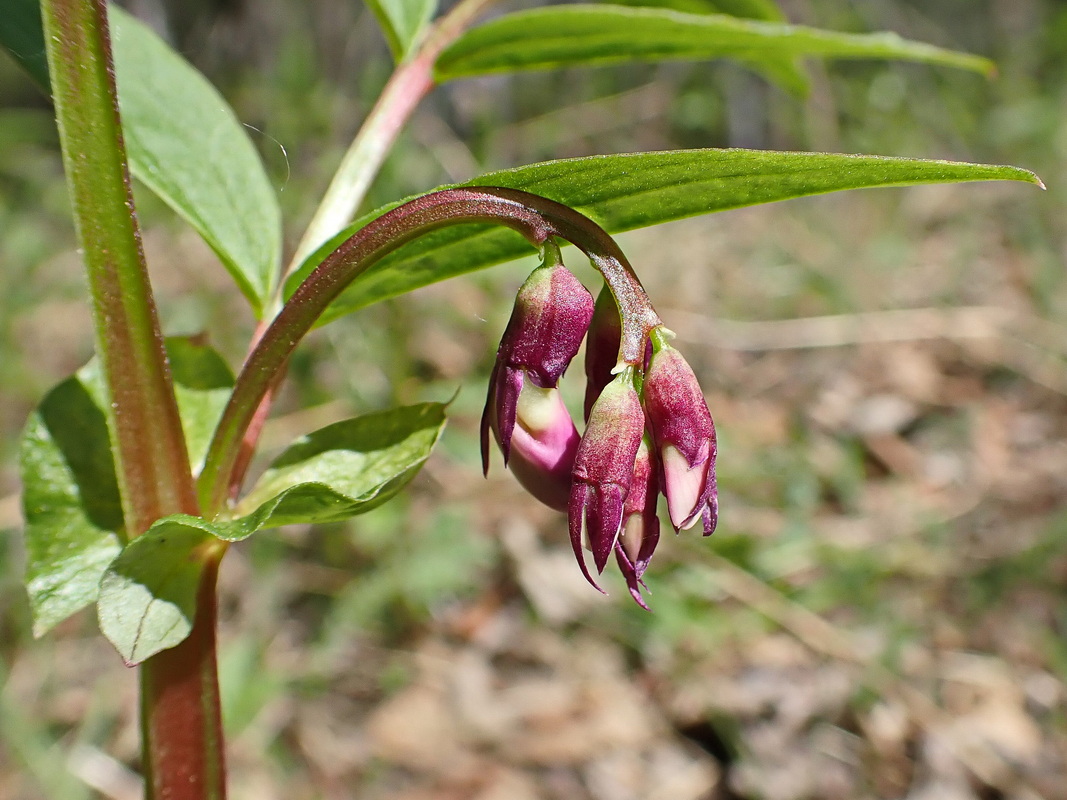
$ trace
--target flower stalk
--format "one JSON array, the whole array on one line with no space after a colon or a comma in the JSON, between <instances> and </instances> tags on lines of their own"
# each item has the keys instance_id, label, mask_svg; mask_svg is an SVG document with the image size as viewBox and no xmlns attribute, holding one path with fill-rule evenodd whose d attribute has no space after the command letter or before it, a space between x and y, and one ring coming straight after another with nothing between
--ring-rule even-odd
<instances>
[{"instance_id":1,"label":"flower stalk","mask_svg":"<svg viewBox=\"0 0 1067 800\"><path fill-rule=\"evenodd\" d=\"M274 388L291 353L334 299L370 267L405 243L432 230L451 225L478 222L503 224L521 234L535 247L542 248L552 239L567 240L583 251L609 284L619 307L634 309L623 324L621 355L630 364L640 363L650 331L661 324L637 277L616 243L598 225L571 208L520 190L485 187L447 189L424 195L379 216L346 240L303 281L273 321L246 360L213 437L197 487L204 515L211 518L225 510L234 467L241 453L241 443L263 398Z\"/></svg>"}]
</instances>

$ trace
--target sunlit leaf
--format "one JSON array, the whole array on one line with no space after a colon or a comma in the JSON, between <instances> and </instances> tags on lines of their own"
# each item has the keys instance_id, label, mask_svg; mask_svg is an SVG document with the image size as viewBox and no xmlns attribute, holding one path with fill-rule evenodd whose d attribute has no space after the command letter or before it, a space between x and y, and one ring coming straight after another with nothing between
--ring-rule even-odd
<instances>
[{"instance_id":1,"label":"sunlit leaf","mask_svg":"<svg viewBox=\"0 0 1067 800\"><path fill-rule=\"evenodd\" d=\"M721 15L689 14L663 9L602 5L567 5L525 10L502 16L469 30L447 49L436 62L436 74L442 80L495 73L599 65L629 61L690 60L730 57L758 63L764 59L779 60L784 55L847 59L864 58L909 60L990 73L994 67L988 59L903 39L894 33L850 34Z\"/></svg>"},{"instance_id":2,"label":"sunlit leaf","mask_svg":"<svg viewBox=\"0 0 1067 800\"><path fill-rule=\"evenodd\" d=\"M600 156L553 161L483 175L466 184L520 189L552 199L586 214L612 234L681 218L757 204L848 189L967 181L1012 180L1041 185L1034 173L1019 168L943 161L834 154L707 149ZM405 245L356 279L323 316L322 322L425 285L531 253L531 247L521 236L498 225L462 225L435 231ZM395 203L371 213L334 237L309 258L287 284L287 294L332 250L372 219L401 203ZM639 271L654 269L656 265L638 265Z\"/></svg>"},{"instance_id":3,"label":"sunlit leaf","mask_svg":"<svg viewBox=\"0 0 1067 800\"><path fill-rule=\"evenodd\" d=\"M130 172L153 191L196 230L213 249L251 303L256 313L260 315L278 280L281 246L281 217L277 201L260 160L244 128L216 89L194 68L147 27L113 5L109 10L117 87ZM39 5L35 0L5 0L0 18L0 42L43 88L49 85Z\"/></svg>"},{"instance_id":4,"label":"sunlit leaf","mask_svg":"<svg viewBox=\"0 0 1067 800\"><path fill-rule=\"evenodd\" d=\"M395 59L399 61L404 58L432 18L437 8L437 0L365 0L379 21Z\"/></svg>"},{"instance_id":5,"label":"sunlit leaf","mask_svg":"<svg viewBox=\"0 0 1067 800\"><path fill-rule=\"evenodd\" d=\"M190 634L195 616L197 596L205 561L220 544L209 523L196 517L176 515L158 521L147 531L130 542L107 568L101 580L98 602L98 614L101 630L129 665L136 664L163 650L178 644Z\"/></svg>"},{"instance_id":6,"label":"sunlit leaf","mask_svg":"<svg viewBox=\"0 0 1067 800\"><path fill-rule=\"evenodd\" d=\"M367 415L336 423L301 438L278 457L236 509L236 519L216 523L227 538L242 538L259 529L297 523L322 523L339 521L370 510L393 496L415 475L431 452L445 424L444 404L426 403Z\"/></svg>"},{"instance_id":7,"label":"sunlit leaf","mask_svg":"<svg viewBox=\"0 0 1067 800\"><path fill-rule=\"evenodd\" d=\"M260 159L245 130L223 98L201 74L144 25L112 5L110 14L117 85L128 156L132 173L191 224L217 254L259 314L272 293L278 275L281 245L281 218L276 198Z\"/></svg>"},{"instance_id":8,"label":"sunlit leaf","mask_svg":"<svg viewBox=\"0 0 1067 800\"><path fill-rule=\"evenodd\" d=\"M122 509L98 378L93 369L86 369L50 390L26 425L20 453L25 520L26 585L30 600L34 634L39 637L60 622L96 600L100 577L121 548Z\"/></svg>"},{"instance_id":9,"label":"sunlit leaf","mask_svg":"<svg viewBox=\"0 0 1067 800\"><path fill-rule=\"evenodd\" d=\"M615 0L617 5L667 9L692 14L708 14L715 13L726 14L736 17L774 22L785 22L786 18L779 8L770 0ZM757 60L736 59L781 88L799 96L806 96L809 90L809 82L807 74L796 56L761 55Z\"/></svg>"}]
</instances>

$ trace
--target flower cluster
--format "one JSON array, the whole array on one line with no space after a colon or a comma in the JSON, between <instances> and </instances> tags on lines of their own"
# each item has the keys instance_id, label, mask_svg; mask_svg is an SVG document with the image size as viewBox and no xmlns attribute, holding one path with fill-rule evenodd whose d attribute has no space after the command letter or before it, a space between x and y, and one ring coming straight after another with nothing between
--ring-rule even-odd
<instances>
[{"instance_id":1,"label":"flower cluster","mask_svg":"<svg viewBox=\"0 0 1067 800\"><path fill-rule=\"evenodd\" d=\"M557 259L536 269L519 290L514 309L497 354L481 426L483 469L488 472L490 431L500 447L506 464L525 488L548 506L568 512L570 539L582 573L599 590L587 567L584 551L587 547L600 574L613 553L634 599L644 608L642 576L659 541L658 495L664 493L671 522L676 531L701 522L705 536L713 532L717 519L715 428L695 375L680 353L668 343L669 332L660 325L645 333L642 363L628 363L619 358L623 324L618 307L607 285L597 301ZM559 394L558 382L587 334L586 367L585 431L581 437Z\"/></svg>"}]
</instances>

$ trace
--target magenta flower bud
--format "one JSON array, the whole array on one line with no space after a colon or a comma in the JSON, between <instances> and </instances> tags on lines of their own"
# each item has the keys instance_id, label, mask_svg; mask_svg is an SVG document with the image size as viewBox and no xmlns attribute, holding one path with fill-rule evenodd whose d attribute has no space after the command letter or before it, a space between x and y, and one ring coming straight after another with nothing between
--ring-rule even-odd
<instances>
[{"instance_id":1,"label":"magenta flower bud","mask_svg":"<svg viewBox=\"0 0 1067 800\"><path fill-rule=\"evenodd\" d=\"M593 405L603 390L612 380L614 376L613 371L618 363L621 338L621 321L616 303L606 283L597 297L586 343L585 370L587 380L584 404L584 416L587 421Z\"/></svg>"},{"instance_id":2,"label":"magenta flower bud","mask_svg":"<svg viewBox=\"0 0 1067 800\"><path fill-rule=\"evenodd\" d=\"M651 559L660 538L660 526L656 508L659 491L659 466L656 462L653 446L646 431L643 436L636 456L633 475L624 506L622 529L615 547L616 560L635 601L644 608L649 610L641 595L641 589L644 585L641 578Z\"/></svg>"},{"instance_id":3,"label":"magenta flower bud","mask_svg":"<svg viewBox=\"0 0 1067 800\"><path fill-rule=\"evenodd\" d=\"M594 587L599 588L588 572L582 549L584 539L588 541L597 571L602 572L609 555L615 547L622 527L625 504L633 478L636 458L643 434L645 420L639 397L633 385L633 371L628 369L622 373L604 389L593 408L575 458L569 504L569 528L572 547L584 575Z\"/></svg>"},{"instance_id":4,"label":"magenta flower bud","mask_svg":"<svg viewBox=\"0 0 1067 800\"><path fill-rule=\"evenodd\" d=\"M515 410L515 422L512 434L509 467L521 485L536 498L555 510L564 511L568 508L572 470L581 439L557 389L536 387L528 377L519 394ZM492 414L490 423L498 444L501 438L496 416Z\"/></svg>"},{"instance_id":5,"label":"magenta flower bud","mask_svg":"<svg viewBox=\"0 0 1067 800\"><path fill-rule=\"evenodd\" d=\"M672 523L676 529L690 528L699 517L703 521L704 535L711 535L717 523L717 495L715 471L717 448L713 421L692 369L678 351L663 342L652 356L643 385L645 410L661 463L664 490Z\"/></svg>"},{"instance_id":6,"label":"magenta flower bud","mask_svg":"<svg viewBox=\"0 0 1067 800\"><path fill-rule=\"evenodd\" d=\"M584 416L588 419L591 408L602 391L614 378L614 371L619 363L622 325L616 301L606 283L597 298L586 344L585 372L587 380L584 404ZM650 340L646 344L644 368L647 368L652 349Z\"/></svg>"},{"instance_id":7,"label":"magenta flower bud","mask_svg":"<svg viewBox=\"0 0 1067 800\"><path fill-rule=\"evenodd\" d=\"M528 278L518 292L512 314L499 347L481 423L483 470L488 473L490 418L495 419L494 429L507 466L510 460L517 402L526 380L539 388L554 388L579 348L593 314L593 298L583 285L562 264L540 266Z\"/></svg>"}]
</instances>

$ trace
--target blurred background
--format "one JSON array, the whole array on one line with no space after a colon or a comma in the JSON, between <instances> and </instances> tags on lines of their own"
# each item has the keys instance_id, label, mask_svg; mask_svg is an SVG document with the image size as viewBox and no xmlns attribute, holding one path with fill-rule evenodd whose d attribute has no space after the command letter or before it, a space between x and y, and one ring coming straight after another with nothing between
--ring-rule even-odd
<instances>
[{"instance_id":1,"label":"blurred background","mask_svg":"<svg viewBox=\"0 0 1067 800\"><path fill-rule=\"evenodd\" d=\"M647 575L652 615L632 604L618 575L607 577L608 598L585 586L568 548L564 518L529 499L495 459L488 481L481 476L476 433L488 374L517 287L534 263L513 263L383 303L320 330L296 355L287 389L264 436L265 458L299 435L348 415L458 393L443 441L423 472L398 499L347 525L266 532L232 549L222 572L221 671L234 800L374 797L398 800L715 800L1067 798L1067 285L1064 280L1067 136L1067 4L1057 0L782 0L788 20L844 31L884 31L993 57L1000 68L995 81L946 69L878 62L809 63L813 92L799 100L733 63L675 63L470 80L438 89L419 110L374 187L368 207L493 169L553 158L650 149L720 146L857 152L1018 164L1044 177L1047 193L1021 184L972 184L852 192L733 211L624 235L619 239L701 381L719 429L721 521L714 537L666 536ZM49 105L7 57L0 64L0 798L138 798L136 682L84 612L34 643L22 577L16 445L23 421L44 392L90 357L92 332ZM284 207L290 250L391 66L373 15L356 0L139 0L131 5L223 90L264 156ZM146 190L136 200L167 333L206 332L235 366L254 324L210 250ZM580 367L563 385L569 402L581 407ZM569 263L595 293L597 278L571 254Z\"/></svg>"}]
</instances>

